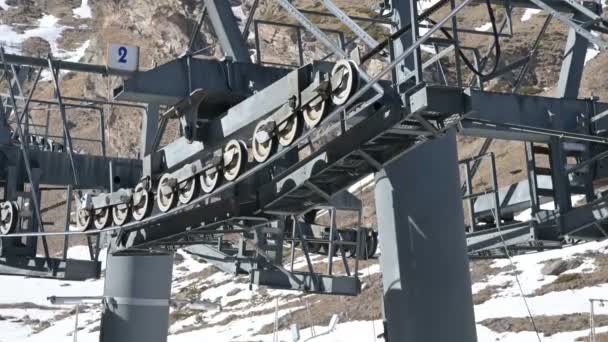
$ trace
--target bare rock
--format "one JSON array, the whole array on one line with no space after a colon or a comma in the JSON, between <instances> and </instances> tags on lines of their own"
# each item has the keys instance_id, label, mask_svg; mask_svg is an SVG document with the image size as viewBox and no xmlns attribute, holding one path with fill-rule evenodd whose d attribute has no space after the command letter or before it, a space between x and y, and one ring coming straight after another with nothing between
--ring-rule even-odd
<instances>
[{"instance_id":1,"label":"bare rock","mask_svg":"<svg viewBox=\"0 0 608 342\"><path fill-rule=\"evenodd\" d=\"M44 57L51 53L51 47L48 41L40 37L31 37L22 42L22 53L28 56L39 57Z\"/></svg>"},{"instance_id":2,"label":"bare rock","mask_svg":"<svg viewBox=\"0 0 608 342\"><path fill-rule=\"evenodd\" d=\"M551 275L555 276L559 275L568 270L573 269L581 265L583 261L576 259L570 260L555 260L547 262L540 272L544 275Z\"/></svg>"},{"instance_id":3,"label":"bare rock","mask_svg":"<svg viewBox=\"0 0 608 342\"><path fill-rule=\"evenodd\" d=\"M239 288L235 288L231 290L225 295L228 297L233 296L239 293L240 291L241 293L241 289Z\"/></svg>"}]
</instances>

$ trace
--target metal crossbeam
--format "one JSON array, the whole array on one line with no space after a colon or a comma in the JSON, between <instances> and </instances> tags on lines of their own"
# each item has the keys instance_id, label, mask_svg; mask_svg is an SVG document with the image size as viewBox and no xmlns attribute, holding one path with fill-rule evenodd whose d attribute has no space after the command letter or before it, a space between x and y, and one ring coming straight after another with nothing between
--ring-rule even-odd
<instances>
[{"instance_id":1,"label":"metal crossbeam","mask_svg":"<svg viewBox=\"0 0 608 342\"><path fill-rule=\"evenodd\" d=\"M323 3L328 10L339 20L343 23L350 29L367 45L371 48L377 47L378 42L362 28L352 19L330 0L323 0Z\"/></svg>"},{"instance_id":2,"label":"metal crossbeam","mask_svg":"<svg viewBox=\"0 0 608 342\"><path fill-rule=\"evenodd\" d=\"M324 45L332 51L336 55L344 59L348 59L349 56L340 48L335 43L330 40L328 36L306 17L293 5L287 0L277 0L279 4L303 26L310 32ZM373 87L379 94L384 94L385 90L376 82L371 81L369 76L362 70L359 70L360 78L370 84L370 88L368 90Z\"/></svg>"},{"instance_id":3,"label":"metal crossbeam","mask_svg":"<svg viewBox=\"0 0 608 342\"><path fill-rule=\"evenodd\" d=\"M589 31L566 16L566 15L555 9L542 0L529 0L545 11L551 14L557 19L570 27L577 33L588 40L590 42L598 46L602 50L606 50L608 47L608 42L606 42L601 38L594 35Z\"/></svg>"}]
</instances>

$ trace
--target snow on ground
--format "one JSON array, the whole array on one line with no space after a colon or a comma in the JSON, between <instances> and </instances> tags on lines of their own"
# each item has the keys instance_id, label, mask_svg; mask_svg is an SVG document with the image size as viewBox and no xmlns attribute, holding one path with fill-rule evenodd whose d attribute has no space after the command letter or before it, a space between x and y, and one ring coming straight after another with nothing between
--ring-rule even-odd
<instances>
[{"instance_id":1,"label":"snow on ground","mask_svg":"<svg viewBox=\"0 0 608 342\"><path fill-rule=\"evenodd\" d=\"M12 6L7 5L6 0L0 0L0 9L5 10L9 9Z\"/></svg>"},{"instance_id":2,"label":"snow on ground","mask_svg":"<svg viewBox=\"0 0 608 342\"><path fill-rule=\"evenodd\" d=\"M526 9L520 20L523 22L527 21L533 17L535 15L541 12L541 10L539 9L532 9L528 8L530 9Z\"/></svg>"},{"instance_id":3,"label":"snow on ground","mask_svg":"<svg viewBox=\"0 0 608 342\"><path fill-rule=\"evenodd\" d=\"M89 46L90 44L90 40L86 40L84 43L74 50L72 51L60 50L59 53L58 57L66 61L72 62L76 62L80 61L81 58L84 57L86 50Z\"/></svg>"},{"instance_id":4,"label":"snow on ground","mask_svg":"<svg viewBox=\"0 0 608 342\"><path fill-rule=\"evenodd\" d=\"M590 44L590 46L587 50L587 52L585 58L584 65L586 65L590 60L594 58L598 55L600 51L598 46L594 44ZM595 36L599 37L599 33L592 31L591 33Z\"/></svg>"},{"instance_id":5,"label":"snow on ground","mask_svg":"<svg viewBox=\"0 0 608 342\"><path fill-rule=\"evenodd\" d=\"M600 52L598 48L594 46L593 48L589 48L587 51L584 64L586 65L590 60L596 57L599 53Z\"/></svg>"},{"instance_id":6,"label":"snow on ground","mask_svg":"<svg viewBox=\"0 0 608 342\"><path fill-rule=\"evenodd\" d=\"M53 57L72 62L77 62L81 60L90 44L90 40L86 40L74 50L66 50L59 47L59 41L65 30L72 27L61 25L58 18L49 14L44 14L37 22L35 27L27 29L22 33L15 31L11 25L0 24L0 45L4 46L6 52L17 54L21 53L21 44L30 37L39 37L45 40L49 43ZM83 19L92 17L91 10L87 0L82 0L80 7L73 10L73 14L77 18ZM43 71L41 79L45 81L51 80L51 73L48 71ZM0 0L0 7L6 9L7 6L5 0ZM68 72L62 71L62 75Z\"/></svg>"},{"instance_id":7,"label":"snow on ground","mask_svg":"<svg viewBox=\"0 0 608 342\"><path fill-rule=\"evenodd\" d=\"M421 0L417 2L418 8L418 12L421 13L425 11L427 9L439 2L439 0Z\"/></svg>"},{"instance_id":8,"label":"snow on ground","mask_svg":"<svg viewBox=\"0 0 608 342\"><path fill-rule=\"evenodd\" d=\"M566 291L552 292L539 296L534 296L534 291L546 284L553 282L558 276L544 276L541 272L543 262L553 259L567 260L591 250L608 254L608 241L591 242L555 250L512 257L526 298L531 311L534 316L547 315L558 315L580 313L587 315L590 309L589 298L608 298L608 284ZM508 285L494 297L483 303L475 306L475 317L478 322L489 318L512 317L529 317L512 272L506 271L492 277L489 281L473 284L474 294L489 285ZM478 324L478 335L480 341L537 341L536 335L532 332L510 333L496 333ZM576 338L589 335L588 330L574 332L560 333L549 336L541 336L543 341L574 341ZM564 273L585 273L592 272L595 267L592 259L587 258L580 266ZM494 262L493 267L501 268L511 265L508 260L502 259ZM596 314L608 314L608 308L596 308ZM597 328L597 332L608 331L608 327Z\"/></svg>"},{"instance_id":9,"label":"snow on ground","mask_svg":"<svg viewBox=\"0 0 608 342\"><path fill-rule=\"evenodd\" d=\"M246 23L247 19L247 15L245 15L244 10L243 12L242 6L233 6L231 8L234 15L237 20L238 26L239 26L239 30L242 32ZM248 39L252 39L254 36L253 30L250 30L249 34L247 38Z\"/></svg>"},{"instance_id":10,"label":"snow on ground","mask_svg":"<svg viewBox=\"0 0 608 342\"><path fill-rule=\"evenodd\" d=\"M300 341L304 341L308 340L318 342L342 342L346 341L353 342L366 342L385 341L381 338L377 338L383 331L382 322L381 320L374 321L355 321L342 323L337 324L334 330L328 333L328 326L315 326L314 329L316 333L314 339L310 328L300 330ZM287 330L277 332L278 341L293 341L291 331ZM273 334L258 336L262 341L273 341Z\"/></svg>"},{"instance_id":11,"label":"snow on ground","mask_svg":"<svg viewBox=\"0 0 608 342\"><path fill-rule=\"evenodd\" d=\"M492 28L492 24L489 22L475 28L476 31L487 31L491 29Z\"/></svg>"},{"instance_id":12,"label":"snow on ground","mask_svg":"<svg viewBox=\"0 0 608 342\"><path fill-rule=\"evenodd\" d=\"M22 33L18 33L9 25L0 24L0 44L6 44L5 50L9 53L15 53L19 52L19 45L25 40L31 37L40 37L49 42L52 52L55 53L59 51L58 44L58 40L66 27L59 24L59 19L53 15L45 14L42 18L38 19L38 25L34 28L26 30Z\"/></svg>"},{"instance_id":13,"label":"snow on ground","mask_svg":"<svg viewBox=\"0 0 608 342\"><path fill-rule=\"evenodd\" d=\"M92 12L87 0L82 0L81 3L80 7L73 9L73 14L78 17L83 19L92 17Z\"/></svg>"},{"instance_id":14,"label":"snow on ground","mask_svg":"<svg viewBox=\"0 0 608 342\"><path fill-rule=\"evenodd\" d=\"M0 304L29 302L35 304L45 306L49 305L48 297L53 295L58 296L71 296L75 295L92 296L98 296L102 294L103 288L103 280L90 280L82 282L76 281L60 281L51 279L19 277L13 276L0 276L0 283L5 291L0 291ZM89 259L88 248L81 246L69 248L68 255L69 258L78 259ZM100 261L102 261L102 267L105 267L105 250L100 256ZM1 310L0 315L5 314L4 310ZM18 292L18 296L14 295Z\"/></svg>"},{"instance_id":15,"label":"snow on ground","mask_svg":"<svg viewBox=\"0 0 608 342\"><path fill-rule=\"evenodd\" d=\"M479 342L493 341L508 342L537 342L538 339L535 333L527 331L516 333L496 333L489 329L481 325L477 325L477 333ZM544 336L544 334L540 333L541 341L546 342L571 342L576 340L577 338L589 335L589 330L584 330L580 331L559 333L548 336ZM604 328L596 328L596 333L600 333L608 331L608 327Z\"/></svg>"},{"instance_id":16,"label":"snow on ground","mask_svg":"<svg viewBox=\"0 0 608 342\"><path fill-rule=\"evenodd\" d=\"M173 293L186 288L203 287L198 299L219 303L225 308L221 311L208 311L176 321L170 328L169 342L196 341L273 341L273 335L256 335L259 328L274 323L276 300L284 307L278 313L279 317L289 317L290 313L305 307L308 296L297 296L297 292L281 290L265 289L266 295L261 297L258 286L250 287L247 281L235 281L233 275L216 272L204 279L187 276L196 272L204 271L212 266L187 253L177 251L184 259L174 267ZM32 278L0 276L0 282L5 290L0 293L0 317L14 317L0 321L3 342L18 341L42 341L71 339L70 333L74 325L74 315L67 314L70 307L62 306L53 311L34 308L6 307L6 304L29 302L46 307L50 305L45 298L51 295L101 295L103 290L103 280L94 280L82 282L71 282ZM543 262L556 258L569 259L591 250L608 253L608 240L577 245L558 250L515 256L513 260L529 304L534 316L589 312L589 298L606 298L608 293L608 284L569 291L553 292L540 296L533 296L535 290L555 280L557 276L541 276ZM489 318L508 317L526 317L527 313L511 272L506 270L486 281L473 284L473 292L478 292L485 287L493 285L508 285L485 303L475 306L476 322ZM354 321L337 324L334 331L324 334L328 330L328 326L315 326L314 330L317 336L312 341L326 342L343 341L383 341L375 337L383 332L381 321ZM79 315L79 326L84 328L78 332L78 341L98 341L98 326L101 312L99 307L91 307ZM497 333L477 323L478 341L537 341L534 332ZM541 336L543 342L570 341L588 334L588 329L574 332L557 333L550 336ZM33 333L34 325L18 322L26 316L32 319L52 322L51 326L38 333ZM572 273L591 272L595 267L592 259L586 259L582 265L566 272ZM74 247L69 250L70 257L85 259L88 255L88 249L84 247ZM377 263L361 269L359 274L364 278L381 271ZM291 341L291 330L278 331L279 341ZM312 336L312 328L300 330L301 342ZM509 260L500 259L493 262L492 266L498 268L509 266ZM301 256L294 261L296 268L306 266L305 258ZM608 308L596 306L596 314L608 314ZM312 263L322 262L324 258L320 256L312 256ZM608 327L599 327L598 332L608 331ZM56 318L59 313L64 313L66 317Z\"/></svg>"}]
</instances>

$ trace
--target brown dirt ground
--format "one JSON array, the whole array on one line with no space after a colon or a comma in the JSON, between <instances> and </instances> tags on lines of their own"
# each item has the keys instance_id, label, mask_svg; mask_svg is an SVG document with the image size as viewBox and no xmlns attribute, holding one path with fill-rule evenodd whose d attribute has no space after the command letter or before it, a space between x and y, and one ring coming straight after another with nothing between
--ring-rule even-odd
<instances>
[{"instance_id":1,"label":"brown dirt ground","mask_svg":"<svg viewBox=\"0 0 608 342\"><path fill-rule=\"evenodd\" d=\"M473 295L473 304L478 305L483 303L494 297L498 293L502 290L508 287L512 286L512 282L508 282L501 285L491 285L484 288Z\"/></svg>"},{"instance_id":2,"label":"brown dirt ground","mask_svg":"<svg viewBox=\"0 0 608 342\"><path fill-rule=\"evenodd\" d=\"M355 297L316 295L309 296L307 299L310 304L310 316L304 307L282 317L279 321L279 330L289 329L290 325L297 322L300 328L306 328L311 325L327 325L334 313L340 313L340 321L371 320L376 320L381 318L381 308L380 299L382 295L382 290L381 275L375 274L361 280L366 284L360 295ZM261 328L258 334L265 334L272 333L273 329L273 324L268 324Z\"/></svg>"},{"instance_id":3,"label":"brown dirt ground","mask_svg":"<svg viewBox=\"0 0 608 342\"><path fill-rule=\"evenodd\" d=\"M589 314L576 313L575 314L552 316L534 316L534 322L539 332L547 336L562 332L584 330L589 328ZM530 319L526 317L517 318L511 317L503 317L499 318L487 319L478 323L498 333L509 332L535 331ZM596 327L604 326L608 325L608 315L596 315L595 318Z\"/></svg>"},{"instance_id":4,"label":"brown dirt ground","mask_svg":"<svg viewBox=\"0 0 608 342\"><path fill-rule=\"evenodd\" d=\"M595 342L608 342L608 333L600 333L595 335ZM580 341L589 342L591 341L589 337L580 337L576 339L576 341Z\"/></svg>"},{"instance_id":5,"label":"brown dirt ground","mask_svg":"<svg viewBox=\"0 0 608 342\"><path fill-rule=\"evenodd\" d=\"M592 272L586 273L566 273L559 275L557 279L551 283L547 284L536 290L534 294L537 296L556 291L562 291L587 287L608 283L608 255L602 254L591 251L578 257L593 257L595 260L596 269Z\"/></svg>"}]
</instances>

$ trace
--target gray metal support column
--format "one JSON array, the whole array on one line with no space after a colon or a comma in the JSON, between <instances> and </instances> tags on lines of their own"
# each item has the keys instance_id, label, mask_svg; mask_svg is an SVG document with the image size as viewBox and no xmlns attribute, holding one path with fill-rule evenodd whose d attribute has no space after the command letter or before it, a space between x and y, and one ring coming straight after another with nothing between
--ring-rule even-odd
<instances>
[{"instance_id":1,"label":"gray metal support column","mask_svg":"<svg viewBox=\"0 0 608 342\"><path fill-rule=\"evenodd\" d=\"M228 0L205 0L204 2L212 25L219 42L225 55L233 58L234 61L241 62L251 62L248 49L240 31Z\"/></svg>"},{"instance_id":2,"label":"gray metal support column","mask_svg":"<svg viewBox=\"0 0 608 342\"><path fill-rule=\"evenodd\" d=\"M589 43L589 41L581 35L577 34L574 28L570 28L569 31L566 43L563 60L556 92L556 97L571 98L577 98L578 96L583 71L584 63ZM577 12L573 19L576 20L583 20L587 18L582 14Z\"/></svg>"},{"instance_id":3,"label":"gray metal support column","mask_svg":"<svg viewBox=\"0 0 608 342\"><path fill-rule=\"evenodd\" d=\"M390 0L390 5L393 10L393 15L392 20L398 25L392 30L394 31L411 23L411 20L410 1L406 1ZM413 55L405 59L403 63L396 68L396 80L397 84L401 84L411 77L406 75L409 75L411 70L414 70L416 61L415 60L415 53ZM392 47L393 55L398 56L404 52L413 43L412 34L404 33L400 39L393 40ZM416 4L414 1L414 7Z\"/></svg>"},{"instance_id":4,"label":"gray metal support column","mask_svg":"<svg viewBox=\"0 0 608 342\"><path fill-rule=\"evenodd\" d=\"M140 142L140 159L147 155L153 152L152 150L156 134L158 128L159 118L159 104L155 103L149 103L145 112L142 118L142 128Z\"/></svg>"},{"instance_id":5,"label":"gray metal support column","mask_svg":"<svg viewBox=\"0 0 608 342\"><path fill-rule=\"evenodd\" d=\"M2 102L1 98L0 100L0 145L4 144L5 145L9 143L10 141L10 128L8 124L8 115L5 111Z\"/></svg>"},{"instance_id":6,"label":"gray metal support column","mask_svg":"<svg viewBox=\"0 0 608 342\"><path fill-rule=\"evenodd\" d=\"M589 41L581 35L577 34L574 28L570 28L565 46L564 57L560 72L560 76L555 96L561 98L570 98L574 99L578 97L587 50L589 45ZM554 170L552 177L555 204L558 212L563 213L571 209L571 193L569 189L569 181L568 176L564 171L564 166L566 163L566 156L562 146L563 139L556 137L552 137L549 142L550 150L550 157L551 169ZM573 18L575 20L585 20L586 16L577 11ZM561 114L575 116L579 114L573 112ZM556 127L557 130L563 127Z\"/></svg>"},{"instance_id":7,"label":"gray metal support column","mask_svg":"<svg viewBox=\"0 0 608 342\"><path fill-rule=\"evenodd\" d=\"M171 286L173 259L172 255L121 255L115 256L108 254L105 278L104 295L106 301L101 321L100 342L131 342L135 341L158 342L167 342L169 319L169 302Z\"/></svg>"},{"instance_id":8,"label":"gray metal support column","mask_svg":"<svg viewBox=\"0 0 608 342\"><path fill-rule=\"evenodd\" d=\"M464 225L464 217L461 197L455 134L453 130L444 136L421 146L389 164L376 175L375 199L381 251L380 262L383 276L384 298L384 312L387 322L388 341L411 342L476 341L476 335Z\"/></svg>"}]
</instances>

